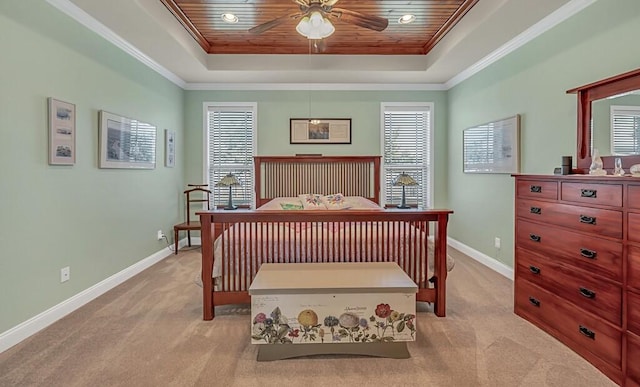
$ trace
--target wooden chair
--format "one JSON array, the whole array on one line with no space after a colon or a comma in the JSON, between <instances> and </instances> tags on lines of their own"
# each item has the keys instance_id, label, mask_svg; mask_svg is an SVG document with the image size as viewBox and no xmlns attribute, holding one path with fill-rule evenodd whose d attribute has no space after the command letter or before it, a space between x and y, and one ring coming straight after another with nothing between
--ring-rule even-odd
<instances>
[{"instance_id":1,"label":"wooden chair","mask_svg":"<svg viewBox=\"0 0 640 387\"><path fill-rule=\"evenodd\" d=\"M203 187L209 186L205 184L200 185L192 184L188 184L188 187L194 187L184 191L185 196L186 222L174 225L174 232L175 254L178 254L179 231L187 231L188 246L191 246L191 237L190 232L193 230L200 230L201 226L199 219L197 220L191 220L191 218L196 216L192 212L191 205L195 203L206 203L206 209L210 211L210 199L211 191Z\"/></svg>"}]
</instances>

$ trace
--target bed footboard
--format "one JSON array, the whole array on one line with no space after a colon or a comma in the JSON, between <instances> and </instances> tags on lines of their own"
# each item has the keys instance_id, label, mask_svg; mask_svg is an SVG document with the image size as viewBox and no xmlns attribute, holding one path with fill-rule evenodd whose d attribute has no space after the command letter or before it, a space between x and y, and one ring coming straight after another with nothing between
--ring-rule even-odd
<instances>
[{"instance_id":1,"label":"bed footboard","mask_svg":"<svg viewBox=\"0 0 640 387\"><path fill-rule=\"evenodd\" d=\"M434 303L434 311L437 316L445 316L446 305L447 247L447 226L450 210L324 211L269 211L239 210L235 211L212 211L200 212L202 248L203 316L206 321L214 318L214 306L250 302L248 288L262 263L343 262L396 262L419 287L417 300ZM429 230L435 231L430 236Z\"/></svg>"}]
</instances>

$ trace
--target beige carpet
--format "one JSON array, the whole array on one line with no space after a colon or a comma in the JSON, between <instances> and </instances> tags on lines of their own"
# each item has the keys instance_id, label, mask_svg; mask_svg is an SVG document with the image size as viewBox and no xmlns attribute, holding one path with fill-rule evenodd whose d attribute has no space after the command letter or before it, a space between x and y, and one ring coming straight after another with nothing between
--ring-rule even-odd
<instances>
[{"instance_id":1,"label":"beige carpet","mask_svg":"<svg viewBox=\"0 0 640 387\"><path fill-rule=\"evenodd\" d=\"M614 384L596 369L550 336L513 314L512 297L512 282L453 250L449 250L456 260L455 269L449 274L447 318L437 318L426 304L419 304L417 341L408 344L411 358L402 360L354 356L318 356L268 362L256 362L257 348L249 343L250 321L248 306L216 308L217 317L212 321L203 321L201 315L201 289L192 282L200 263L199 250L189 250L170 257L49 327L0 355L0 386L297 386L537 386L609 386Z\"/></svg>"}]
</instances>

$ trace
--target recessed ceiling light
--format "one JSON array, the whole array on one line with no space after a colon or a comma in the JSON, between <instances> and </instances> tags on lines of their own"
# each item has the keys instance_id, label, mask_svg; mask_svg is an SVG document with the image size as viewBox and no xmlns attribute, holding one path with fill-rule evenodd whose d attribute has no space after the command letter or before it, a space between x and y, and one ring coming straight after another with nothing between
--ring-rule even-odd
<instances>
[{"instance_id":1,"label":"recessed ceiling light","mask_svg":"<svg viewBox=\"0 0 640 387\"><path fill-rule=\"evenodd\" d=\"M235 15L231 13L225 13L223 14L222 15L222 20L227 23L233 24L238 22L238 17Z\"/></svg>"},{"instance_id":2,"label":"recessed ceiling light","mask_svg":"<svg viewBox=\"0 0 640 387\"><path fill-rule=\"evenodd\" d=\"M408 24L414 22L416 19L415 15L409 14L407 14L402 16L398 19L398 23L401 24Z\"/></svg>"}]
</instances>

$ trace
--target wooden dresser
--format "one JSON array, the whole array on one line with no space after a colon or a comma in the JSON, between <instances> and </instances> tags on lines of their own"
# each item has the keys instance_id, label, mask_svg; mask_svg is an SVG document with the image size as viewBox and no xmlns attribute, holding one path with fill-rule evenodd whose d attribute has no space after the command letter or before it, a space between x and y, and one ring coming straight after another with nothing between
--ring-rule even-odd
<instances>
[{"instance_id":1,"label":"wooden dresser","mask_svg":"<svg viewBox=\"0 0 640 387\"><path fill-rule=\"evenodd\" d=\"M596 177L585 175L556 176L552 175L516 175L515 228L515 286L514 307L515 313L536 325L568 346L620 385L640 386L640 178L628 177Z\"/></svg>"}]
</instances>

